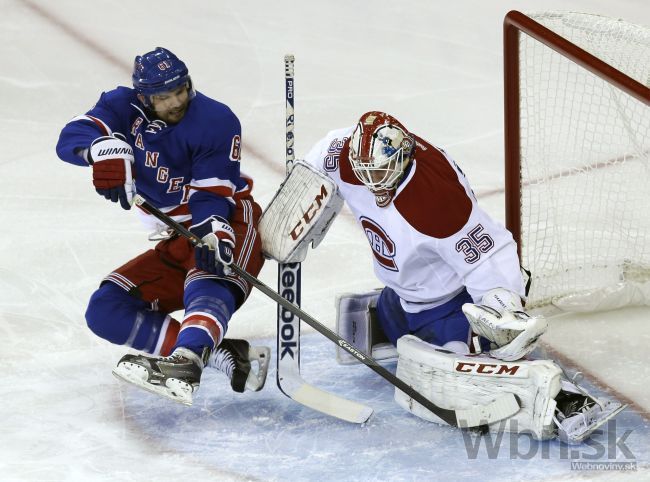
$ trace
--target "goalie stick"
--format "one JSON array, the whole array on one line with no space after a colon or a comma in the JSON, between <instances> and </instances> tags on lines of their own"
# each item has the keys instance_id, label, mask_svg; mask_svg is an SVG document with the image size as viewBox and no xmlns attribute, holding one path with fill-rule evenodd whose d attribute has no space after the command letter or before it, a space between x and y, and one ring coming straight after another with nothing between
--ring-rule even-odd
<instances>
[{"instance_id":1,"label":"goalie stick","mask_svg":"<svg viewBox=\"0 0 650 482\"><path fill-rule=\"evenodd\" d=\"M308 407L327 414L350 422L361 423L365 422L373 412L371 408L322 390L306 382L300 374L300 319L283 305L277 304L277 340L276 377L277 385L281 392L291 399ZM285 74L285 122L286 144L285 155L287 176L295 160L294 137L294 56L289 54L284 56ZM301 262L285 264L278 264L278 292L287 300L301 306Z\"/></svg>"},{"instance_id":2,"label":"goalie stick","mask_svg":"<svg viewBox=\"0 0 650 482\"><path fill-rule=\"evenodd\" d=\"M504 394L487 404L459 410L445 409L436 405L406 383L380 365L375 359L362 353L344 339L309 315L293 303L288 301L261 281L233 263L229 266L231 270L303 321L342 348L412 399L450 425L461 427L471 427L490 424L509 417L513 415L521 408L518 400L512 393ZM203 241L180 224L138 195L133 200L140 207L189 240L192 245L201 246ZM310 397L316 394L313 390L315 386L298 393ZM360 407L365 407L355 402L346 401ZM317 411L319 400L315 398L316 406ZM373 411L369 409L366 420Z\"/></svg>"}]
</instances>

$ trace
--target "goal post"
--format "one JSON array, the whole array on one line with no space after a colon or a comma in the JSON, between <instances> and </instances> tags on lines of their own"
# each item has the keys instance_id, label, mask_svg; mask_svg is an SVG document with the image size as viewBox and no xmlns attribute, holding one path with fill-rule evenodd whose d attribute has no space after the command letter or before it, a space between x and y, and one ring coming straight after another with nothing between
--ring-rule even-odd
<instances>
[{"instance_id":1,"label":"goal post","mask_svg":"<svg viewBox=\"0 0 650 482\"><path fill-rule=\"evenodd\" d=\"M563 12L526 14L512 10L504 19L504 67L506 224L517 242L522 266L531 271L531 289L527 303L528 308L553 307L571 311L598 311L633 304L650 304L650 88L650 29L623 21L590 14Z\"/></svg>"}]
</instances>

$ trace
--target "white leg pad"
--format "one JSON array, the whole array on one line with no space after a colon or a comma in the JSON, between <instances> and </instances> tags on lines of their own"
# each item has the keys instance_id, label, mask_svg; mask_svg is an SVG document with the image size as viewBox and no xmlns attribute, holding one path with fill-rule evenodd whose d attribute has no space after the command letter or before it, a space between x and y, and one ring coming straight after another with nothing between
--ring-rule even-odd
<instances>
[{"instance_id":1,"label":"white leg pad","mask_svg":"<svg viewBox=\"0 0 650 482\"><path fill-rule=\"evenodd\" d=\"M490 431L527 432L541 440L555 437L554 411L556 406L554 398L560 390L561 370L556 364L549 360L506 362L489 357L456 354L427 343L412 335L404 335L397 342L398 362L396 375L442 408L460 410L490 403L498 399L503 393L512 393L520 400L521 410L504 420L489 425ZM402 392L396 388L395 401L403 408L421 418L441 424L445 423Z\"/></svg>"}]
</instances>

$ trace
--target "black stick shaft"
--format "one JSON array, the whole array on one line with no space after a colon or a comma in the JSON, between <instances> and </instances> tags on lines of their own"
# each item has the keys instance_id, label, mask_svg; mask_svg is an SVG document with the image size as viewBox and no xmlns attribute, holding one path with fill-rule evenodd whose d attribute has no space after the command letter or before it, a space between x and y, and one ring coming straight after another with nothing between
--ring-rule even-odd
<instances>
[{"instance_id":1,"label":"black stick shaft","mask_svg":"<svg viewBox=\"0 0 650 482\"><path fill-rule=\"evenodd\" d=\"M234 263L228 267L235 273L265 294L274 301L279 304L304 321L317 331L344 349L387 381L452 426L459 426L455 411L439 407L382 366L373 358L362 353L337 334L316 320L297 306L285 299L281 295ZM185 237L195 246L202 244L202 240L180 224L138 195L135 196L135 203L181 235Z\"/></svg>"}]
</instances>

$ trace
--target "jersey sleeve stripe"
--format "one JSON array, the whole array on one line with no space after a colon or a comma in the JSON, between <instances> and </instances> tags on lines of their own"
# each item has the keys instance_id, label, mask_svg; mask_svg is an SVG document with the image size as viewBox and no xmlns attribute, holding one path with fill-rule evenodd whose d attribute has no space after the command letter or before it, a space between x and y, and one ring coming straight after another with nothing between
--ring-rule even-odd
<instances>
[{"instance_id":1,"label":"jersey sleeve stripe","mask_svg":"<svg viewBox=\"0 0 650 482\"><path fill-rule=\"evenodd\" d=\"M70 122L81 121L89 121L96 125L100 130L103 135L111 135L112 131L108 125L100 119L96 117L88 115L81 115L73 118Z\"/></svg>"}]
</instances>

